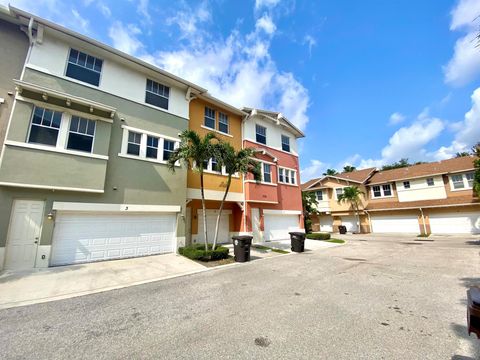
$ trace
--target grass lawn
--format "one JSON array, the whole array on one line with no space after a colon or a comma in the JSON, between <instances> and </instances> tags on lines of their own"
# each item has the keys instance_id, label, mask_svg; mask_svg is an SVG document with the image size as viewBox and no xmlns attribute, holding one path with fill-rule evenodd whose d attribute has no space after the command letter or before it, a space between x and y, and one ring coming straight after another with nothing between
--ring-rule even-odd
<instances>
[{"instance_id":1,"label":"grass lawn","mask_svg":"<svg viewBox=\"0 0 480 360\"><path fill-rule=\"evenodd\" d=\"M330 239L328 240L320 240L323 241L332 243L336 243L341 244L345 243L345 241L340 239Z\"/></svg>"},{"instance_id":2,"label":"grass lawn","mask_svg":"<svg viewBox=\"0 0 480 360\"><path fill-rule=\"evenodd\" d=\"M211 261L207 261L193 260L196 262L207 267L213 267L220 266L233 263L235 262L234 257L229 255L228 258L219 260Z\"/></svg>"},{"instance_id":3,"label":"grass lawn","mask_svg":"<svg viewBox=\"0 0 480 360\"><path fill-rule=\"evenodd\" d=\"M252 245L252 248L259 250L263 250L266 251L270 250L270 251L278 253L285 254L289 253L290 252L281 249L273 248L261 245Z\"/></svg>"}]
</instances>

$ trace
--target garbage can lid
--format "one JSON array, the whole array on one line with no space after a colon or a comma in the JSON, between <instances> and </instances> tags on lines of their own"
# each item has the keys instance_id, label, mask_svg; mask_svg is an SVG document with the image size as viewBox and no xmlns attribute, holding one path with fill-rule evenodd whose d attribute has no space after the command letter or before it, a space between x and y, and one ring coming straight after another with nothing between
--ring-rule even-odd
<instances>
[{"instance_id":1,"label":"garbage can lid","mask_svg":"<svg viewBox=\"0 0 480 360\"><path fill-rule=\"evenodd\" d=\"M253 238L253 236L247 235L240 235L236 236L232 236L233 241L234 240L238 240L245 241L252 240Z\"/></svg>"},{"instance_id":2,"label":"garbage can lid","mask_svg":"<svg viewBox=\"0 0 480 360\"><path fill-rule=\"evenodd\" d=\"M299 236L304 236L307 235L303 232L289 232L290 235Z\"/></svg>"}]
</instances>

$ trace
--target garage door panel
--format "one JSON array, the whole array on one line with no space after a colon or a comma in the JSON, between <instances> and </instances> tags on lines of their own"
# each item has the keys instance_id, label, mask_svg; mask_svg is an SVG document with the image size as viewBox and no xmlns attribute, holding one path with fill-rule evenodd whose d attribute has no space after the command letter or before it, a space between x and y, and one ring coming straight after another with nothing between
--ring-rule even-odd
<instances>
[{"instance_id":1,"label":"garage door panel","mask_svg":"<svg viewBox=\"0 0 480 360\"><path fill-rule=\"evenodd\" d=\"M298 224L299 220L298 215L264 215L264 237L266 241L281 240L289 239L290 237L289 232L295 231L299 231L300 229Z\"/></svg>"},{"instance_id":2,"label":"garage door panel","mask_svg":"<svg viewBox=\"0 0 480 360\"><path fill-rule=\"evenodd\" d=\"M174 252L175 236L176 214L101 214L63 213L59 212L57 216L52 247L52 265L60 265L138 256Z\"/></svg>"},{"instance_id":3,"label":"garage door panel","mask_svg":"<svg viewBox=\"0 0 480 360\"><path fill-rule=\"evenodd\" d=\"M434 214L429 215L430 227L432 234L480 234L480 212L466 212L464 213L456 213Z\"/></svg>"},{"instance_id":4,"label":"garage door panel","mask_svg":"<svg viewBox=\"0 0 480 360\"><path fill-rule=\"evenodd\" d=\"M416 234L420 233L420 229L418 221L418 217L415 215L398 215L394 216L371 216L372 232L377 233L409 233Z\"/></svg>"}]
</instances>

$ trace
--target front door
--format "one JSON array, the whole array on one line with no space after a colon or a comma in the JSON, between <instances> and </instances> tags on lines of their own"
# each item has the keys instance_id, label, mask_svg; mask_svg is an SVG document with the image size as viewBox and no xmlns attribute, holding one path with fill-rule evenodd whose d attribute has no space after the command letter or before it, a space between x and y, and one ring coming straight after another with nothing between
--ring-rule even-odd
<instances>
[{"instance_id":1,"label":"front door","mask_svg":"<svg viewBox=\"0 0 480 360\"><path fill-rule=\"evenodd\" d=\"M13 205L7 241L5 267L7 269L16 269L14 270L33 268L35 265L35 260L40 236L44 207L44 201L16 200Z\"/></svg>"}]
</instances>

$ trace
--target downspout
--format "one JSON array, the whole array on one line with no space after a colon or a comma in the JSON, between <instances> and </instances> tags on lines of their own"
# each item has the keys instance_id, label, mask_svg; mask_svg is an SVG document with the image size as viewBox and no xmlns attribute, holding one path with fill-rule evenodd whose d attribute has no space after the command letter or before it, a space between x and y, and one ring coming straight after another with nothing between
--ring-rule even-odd
<instances>
[{"instance_id":1,"label":"downspout","mask_svg":"<svg viewBox=\"0 0 480 360\"><path fill-rule=\"evenodd\" d=\"M30 44L31 45L33 45L34 41L33 34L33 27L34 19L32 16L29 21L28 29L28 33L27 34L29 38Z\"/></svg>"},{"instance_id":2,"label":"downspout","mask_svg":"<svg viewBox=\"0 0 480 360\"><path fill-rule=\"evenodd\" d=\"M421 213L423 225L424 231L424 235L427 235L427 231L426 226L425 218L422 208L419 208L419 209Z\"/></svg>"}]
</instances>

